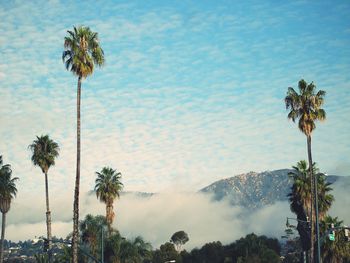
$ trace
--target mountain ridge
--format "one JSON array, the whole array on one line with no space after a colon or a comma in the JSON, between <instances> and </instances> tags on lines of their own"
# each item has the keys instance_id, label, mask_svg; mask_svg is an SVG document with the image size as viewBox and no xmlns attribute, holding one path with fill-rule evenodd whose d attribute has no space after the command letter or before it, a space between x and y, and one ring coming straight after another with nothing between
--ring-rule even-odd
<instances>
[{"instance_id":1,"label":"mountain ridge","mask_svg":"<svg viewBox=\"0 0 350 263\"><path fill-rule=\"evenodd\" d=\"M294 170L291 169L281 169L270 171L259 172L261 173L253 172L245 173L219 180L199 190L200 193L213 194L212 200L219 201L225 199L229 201L231 205L236 206L234 205L242 206L253 209L263 207L263 206L272 204L278 201L286 201L288 200L287 196L291 189L292 183L292 179L287 175ZM333 175L329 175L325 179L332 184L340 180L345 182L345 184L350 185L350 177Z\"/></svg>"},{"instance_id":2,"label":"mountain ridge","mask_svg":"<svg viewBox=\"0 0 350 263\"><path fill-rule=\"evenodd\" d=\"M274 204L275 202L282 201L288 201L287 194L291 192L292 180L287 174L295 170L292 169L279 169L277 170L269 170L261 172L253 172L243 173L216 181L195 192L201 194L207 194L211 196L212 201L217 201L226 200L233 206L242 206L251 209L255 209ZM326 180L330 183L342 182L344 188L350 189L350 176L327 175ZM124 191L120 194L123 196L128 195L134 195L140 198L150 198L160 193L136 191ZM89 194L94 194L92 190Z\"/></svg>"}]
</instances>

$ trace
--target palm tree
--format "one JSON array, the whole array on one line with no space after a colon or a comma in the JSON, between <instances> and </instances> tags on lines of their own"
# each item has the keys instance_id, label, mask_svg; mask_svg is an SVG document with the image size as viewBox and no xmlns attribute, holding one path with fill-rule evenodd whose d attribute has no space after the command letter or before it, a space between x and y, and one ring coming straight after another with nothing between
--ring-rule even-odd
<instances>
[{"instance_id":1,"label":"palm tree","mask_svg":"<svg viewBox=\"0 0 350 263\"><path fill-rule=\"evenodd\" d=\"M289 177L293 180L293 184L291 188L291 192L288 195L291 211L298 215L299 214L304 213L306 217L311 218L311 208L312 204L311 197L311 182L310 177L308 171L306 160L302 160L297 163L297 165L293 167L293 171L288 173ZM314 163L313 168L313 172L316 172L316 167Z\"/></svg>"},{"instance_id":2,"label":"palm tree","mask_svg":"<svg viewBox=\"0 0 350 263\"><path fill-rule=\"evenodd\" d=\"M291 87L288 88L287 95L285 99L286 110L291 109L287 117L295 122L298 119L298 126L301 132L305 134L307 138L307 149L309 166L309 170L311 181L311 197L312 203L316 210L318 200L313 198L317 189L315 185L315 179L312 172L312 163L313 165L311 146L311 134L316 127L315 122L318 120L323 121L326 117L325 111L321 107L324 102L325 91L319 90L316 94L316 87L312 82L309 84L303 79L298 82L299 94ZM313 261L314 245L314 226L316 225L318 234L318 218L311 217L311 261ZM319 249L319 239L318 241L318 247Z\"/></svg>"},{"instance_id":3,"label":"palm tree","mask_svg":"<svg viewBox=\"0 0 350 263\"><path fill-rule=\"evenodd\" d=\"M67 70L71 71L74 75L78 77L77 90L77 150L76 173L73 210L73 235L72 239L73 257L73 263L78 263L78 241L79 231L78 227L79 219L79 199L80 177L80 126L81 122L80 115L81 87L82 80L93 73L95 65L100 66L104 65L104 53L99 43L98 37L98 33L91 31L89 27L80 26L73 28L73 31L67 31L68 33L64 40L64 46L65 50L62 55L62 59L65 64Z\"/></svg>"},{"instance_id":4,"label":"palm tree","mask_svg":"<svg viewBox=\"0 0 350 263\"><path fill-rule=\"evenodd\" d=\"M142 258L141 257L138 253L138 247L128 240L122 239L120 245L119 258L120 262L127 263L140 263L142 262Z\"/></svg>"},{"instance_id":5,"label":"palm tree","mask_svg":"<svg viewBox=\"0 0 350 263\"><path fill-rule=\"evenodd\" d=\"M315 217L315 209L311 210L312 205L311 198L311 182L310 175L307 168L307 164L305 160L303 160L298 162L296 166L293 166L293 171L288 174L293 179L293 184L291 188L291 191L288 195L290 206L291 211L297 215L297 219L301 221L298 223L297 229L301 238L302 245L304 252L310 248L310 237L306 226L308 225L303 221L307 221L308 218ZM317 177L318 197L318 210L320 215L320 219L322 220L330 208L334 198L330 191L333 189L330 187L331 183L326 182L326 176L320 172L315 163L313 163L312 170L313 174L317 174L316 179Z\"/></svg>"},{"instance_id":6,"label":"palm tree","mask_svg":"<svg viewBox=\"0 0 350 263\"><path fill-rule=\"evenodd\" d=\"M123 238L121 237L119 232L116 230L117 231L113 231L113 233L108 236L105 243L104 252L104 257L106 261L107 262L116 263L120 263L121 242L122 243L123 242Z\"/></svg>"},{"instance_id":7,"label":"palm tree","mask_svg":"<svg viewBox=\"0 0 350 263\"><path fill-rule=\"evenodd\" d=\"M319 218L320 220L324 220L324 219L334 200L335 200L333 195L329 193L333 190L331 187L331 183L327 182L326 177L326 175L322 173L318 173L316 174L317 182L317 186L318 192L317 190L318 198L318 206Z\"/></svg>"},{"instance_id":8,"label":"palm tree","mask_svg":"<svg viewBox=\"0 0 350 263\"><path fill-rule=\"evenodd\" d=\"M101 232L103 228L107 226L106 218L103 216L93 216L89 214L88 214L83 221L80 222L80 226L81 236L82 242L88 245L90 250L90 253L96 258L97 258L98 250L98 244L100 243L101 239Z\"/></svg>"},{"instance_id":9,"label":"palm tree","mask_svg":"<svg viewBox=\"0 0 350 263\"><path fill-rule=\"evenodd\" d=\"M31 160L35 166L39 166L44 174L45 176L45 182L46 204L46 220L47 228L48 250L48 258L51 263L51 249L52 243L51 220L51 213L49 203L48 177L48 172L50 167L55 165L55 160L59 155L59 147L57 143L51 139L50 139L49 135L43 135L41 136L36 136L36 139L29 145L29 149L32 151L32 155Z\"/></svg>"},{"instance_id":10,"label":"palm tree","mask_svg":"<svg viewBox=\"0 0 350 263\"><path fill-rule=\"evenodd\" d=\"M95 186L94 190L98 199L106 205L106 218L110 234L111 230L111 226L115 216L113 209L113 203L115 199L120 197L120 193L123 187L123 185L120 180L121 178L121 173L113 169L108 167L104 167L100 172L96 172L97 178L95 181Z\"/></svg>"},{"instance_id":11,"label":"palm tree","mask_svg":"<svg viewBox=\"0 0 350 263\"><path fill-rule=\"evenodd\" d=\"M291 179L293 180L293 184L291 188L291 191L288 195L290 206L291 211L296 214L298 220L299 220L296 228L299 234L303 251L307 251L311 248L311 243L310 234L307 221L311 216L312 209L311 190L311 182L308 170L306 161L303 160L298 162L296 166L293 166L293 171L288 174ZM315 173L316 168L314 164L313 168Z\"/></svg>"},{"instance_id":12,"label":"palm tree","mask_svg":"<svg viewBox=\"0 0 350 263\"><path fill-rule=\"evenodd\" d=\"M350 243L346 241L345 235L343 230L337 230L335 233L335 240L331 241L328 239L327 230L333 223L335 228L342 226L343 221L338 220L338 217L325 216L321 222L321 232L324 237L324 241L322 245L322 258L323 262L336 263L349 262L345 260L350 258Z\"/></svg>"},{"instance_id":13,"label":"palm tree","mask_svg":"<svg viewBox=\"0 0 350 263\"><path fill-rule=\"evenodd\" d=\"M11 200L16 196L17 190L15 182L19 179L17 177L11 178L12 174L11 166L9 164L3 165L3 160L1 155L0 157L0 210L2 214L2 228L1 232L0 255L0 263L4 262L3 261L3 257L4 239L5 235L6 217L6 213L10 210Z\"/></svg>"},{"instance_id":14,"label":"palm tree","mask_svg":"<svg viewBox=\"0 0 350 263\"><path fill-rule=\"evenodd\" d=\"M149 242L145 242L143 238L141 236L137 236L132 242L133 245L137 248L138 254L143 260L147 260L146 259L150 260L151 256L152 247L150 243Z\"/></svg>"}]
</instances>

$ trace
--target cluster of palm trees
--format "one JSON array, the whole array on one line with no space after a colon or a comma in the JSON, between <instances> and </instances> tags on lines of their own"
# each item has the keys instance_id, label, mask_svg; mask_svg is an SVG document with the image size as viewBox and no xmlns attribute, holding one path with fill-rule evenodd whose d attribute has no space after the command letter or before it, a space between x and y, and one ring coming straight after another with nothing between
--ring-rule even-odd
<instances>
[{"instance_id":1,"label":"cluster of palm trees","mask_svg":"<svg viewBox=\"0 0 350 263\"><path fill-rule=\"evenodd\" d=\"M102 257L107 262L126 262L141 263L152 258L152 247L149 243L144 241L142 237L139 236L131 240L128 240L120 235L120 234L116 229L109 225L107 217L88 215L79 224L80 228L82 247L86 249L95 259L99 259L102 263ZM86 257L83 253L78 254L79 262L86 262ZM108 229L107 235L104 238L104 228Z\"/></svg>"},{"instance_id":2,"label":"cluster of palm trees","mask_svg":"<svg viewBox=\"0 0 350 263\"><path fill-rule=\"evenodd\" d=\"M48 172L50 167L55 165L55 160L59 155L60 149L58 143L53 140L48 135L36 136L38 137L27 147L32 151L31 161L35 166L39 166L45 177L46 210L47 239L48 241L48 261L52 263L52 256L51 252L52 244L51 213L49 203L49 193ZM95 183L95 190L97 198L102 202L106 204L106 223L110 235L112 232L112 224L115 217L113 209L113 204L115 199L120 196L123 185L121 182L121 173L109 167L104 167L100 172L96 172L97 177ZM0 249L0 262L3 263L3 245L5 232L6 214L10 208L11 200L16 196L17 190L15 182L19 179L17 177L12 178L12 172L10 164L3 165L2 155L0 157L0 209L2 213L2 229ZM83 242L85 240L86 232L82 237ZM89 221L89 217L85 220L85 221Z\"/></svg>"},{"instance_id":3,"label":"cluster of palm trees","mask_svg":"<svg viewBox=\"0 0 350 263\"><path fill-rule=\"evenodd\" d=\"M81 116L80 112L81 98L81 86L84 79L93 74L95 66L101 67L105 62L104 53L99 42L98 33L91 31L89 27L79 26L67 31L68 35L64 39L64 50L62 55L62 59L67 70L72 72L78 78L77 87L77 148L76 171L74 196L73 211L73 234L72 238L73 258L73 263L77 263L79 230L79 201L80 179L80 166L81 138L80 134L81 126ZM35 165L40 167L45 176L47 238L49 241L49 249L51 246L51 213L49 205L48 182L47 174L49 169L55 162L55 158L58 156L59 150L58 144L45 135L37 138L29 147L33 151L32 160ZM118 196L122 185L119 180L120 178L120 173L116 175L114 169L107 168L97 175L101 177L97 182L100 186L96 186L97 195L100 200L106 203L106 213L108 225L111 226L114 217L113 208L113 200ZM0 180L7 180L13 184L12 192L8 192L4 191L1 197L3 215L5 215L9 209L10 200L15 196L17 190L14 183L16 178L11 179L11 170L9 165L2 166L1 162L1 175L5 174L9 175ZM111 183L119 182L117 187L111 190L110 194L105 194L103 190L110 190L109 185L105 185L108 179L115 180ZM0 252L0 263L2 262L2 252ZM3 225L5 224L5 220L3 220ZM6 182L3 183L5 188ZM105 176L104 172L108 172Z\"/></svg>"},{"instance_id":4,"label":"cluster of palm trees","mask_svg":"<svg viewBox=\"0 0 350 263\"><path fill-rule=\"evenodd\" d=\"M327 234L332 223L336 227L341 227L342 223L336 216L334 218L327 214L334 200L334 196L330 193L332 192L331 183L326 181L326 174L320 173L314 162L312 167L316 180L315 184L317 184L318 212L320 224L320 251L320 257L323 262L338 263L342 263L345 258L350 259L350 244L346 241L345 232L338 230L334 241L328 239ZM302 250L307 252L311 247L311 232L309 227L311 222L308 220L316 217L316 213L312 206L311 180L306 161L303 160L298 162L296 166L293 166L293 171L288 174L292 178L293 184L289 195L290 209L297 216L298 222L296 229L298 230L300 238Z\"/></svg>"},{"instance_id":5,"label":"cluster of palm trees","mask_svg":"<svg viewBox=\"0 0 350 263\"><path fill-rule=\"evenodd\" d=\"M307 136L307 143L308 165L305 160L298 162L296 166L293 166L294 171L289 174L293 180L293 184L289 198L291 211L296 214L299 222L297 229L300 235L303 249L305 251L310 250L309 257L310 262L320 262L321 256L321 248L320 225L326 226L331 217L327 216L327 212L330 208L334 199L333 195L329 193L332 189L326 180L326 176L322 173L321 174L312 159L311 142L311 136L316 127L315 122L325 120L326 116L325 110L321 108L324 102L325 91L321 90L316 92L316 86L312 82L308 84L305 80L301 79L298 84L299 93L289 86L285 100L286 108L290 110L288 118L294 121L298 120L298 128ZM322 246L322 257L329 259L329 254L324 242ZM304 222L310 222L311 226L310 233L307 229L309 225ZM338 246L345 247L343 243L338 242ZM315 253L314 246L317 245L317 253ZM325 233L325 227L322 232ZM342 261L333 261L337 263Z\"/></svg>"},{"instance_id":6,"label":"cluster of palm trees","mask_svg":"<svg viewBox=\"0 0 350 263\"><path fill-rule=\"evenodd\" d=\"M59 155L59 145L47 135L37 136L37 137L29 147L32 151L32 155L31 159L33 164L40 167L45 176L46 204L46 219L47 229L48 251L48 261L51 262L52 233L51 230L51 213L49 207L48 174L49 168L55 164L55 160ZM116 170L105 166L100 172L96 172L97 177L95 183L95 190L97 198L106 205L106 222L110 235L112 232L112 224L115 217L113 209L113 204L115 199L120 196L123 185L121 182L121 173L116 171ZM82 240L86 240L86 233L82 236ZM85 221L89 221L89 216ZM83 226L87 224L82 223Z\"/></svg>"}]
</instances>

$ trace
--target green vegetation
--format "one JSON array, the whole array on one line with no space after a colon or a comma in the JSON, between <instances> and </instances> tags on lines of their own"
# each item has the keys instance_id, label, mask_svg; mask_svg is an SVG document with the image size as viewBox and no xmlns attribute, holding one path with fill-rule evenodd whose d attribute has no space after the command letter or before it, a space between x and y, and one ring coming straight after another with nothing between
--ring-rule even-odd
<instances>
[{"instance_id":1,"label":"green vegetation","mask_svg":"<svg viewBox=\"0 0 350 263\"><path fill-rule=\"evenodd\" d=\"M100 215L96 216L88 215L79 223L80 230L78 254L78 263L102 262L102 256L105 262L112 263L161 263L174 260L179 263L213 263L246 262L269 263L280 262L280 256L281 248L278 240L274 238L269 238L265 236L258 236L252 233L228 245L224 245L219 241L207 243L200 248L195 248L189 252L184 250L179 253L175 248L173 243L167 242L161 245L158 249L152 250L152 246L140 236L132 239L128 239L121 236L117 230L112 228L112 231L110 235L105 236L101 230L107 228L107 223L105 217ZM28 241L16 243L12 242L6 242L7 247L11 246L19 248L17 255L27 255L26 259L18 257L9 259L9 262L48 262L48 258L45 250L45 243L41 238L38 242ZM72 258L71 235L64 240L53 237L53 255L52 262L57 263L63 263L72 262Z\"/></svg>"},{"instance_id":2,"label":"green vegetation","mask_svg":"<svg viewBox=\"0 0 350 263\"><path fill-rule=\"evenodd\" d=\"M281 248L277 239L268 238L264 236L258 236L254 234L250 234L229 245L223 245L218 241L205 244L200 249L196 248L189 252L183 250L180 254L176 249L173 243L167 242L158 249L152 251L152 247L140 237L129 240L121 236L117 230L113 229L111 235L106 237L104 243L105 243L103 256L105 262L136 263L148 262L161 263L174 260L180 263L200 263L205 262L212 263L235 262L254 262L269 263L280 262L280 254ZM94 250L99 252L95 256L96 260L101 260L101 231L98 231L98 227L94 227L94 231L96 239L89 239L90 241L84 242L83 246L89 254ZM97 222L101 219L101 216L89 216L89 220ZM88 258L83 255L80 262L88 262ZM96 242L100 245L96 248ZM81 223L83 224L87 218Z\"/></svg>"},{"instance_id":3,"label":"green vegetation","mask_svg":"<svg viewBox=\"0 0 350 263\"><path fill-rule=\"evenodd\" d=\"M79 225L81 236L81 240L84 245L88 245L89 247L89 253L96 258L98 254L98 248L101 241L102 232L103 228L107 226L106 218L103 216L95 216L95 217L89 214L85 217L85 219L81 221Z\"/></svg>"},{"instance_id":4,"label":"green vegetation","mask_svg":"<svg viewBox=\"0 0 350 263\"><path fill-rule=\"evenodd\" d=\"M350 257L350 243L346 241L345 235L342 227L342 221L338 221L338 218L333 218L326 214L334 201L334 196L330 193L332 189L330 186L331 184L326 182L326 177L324 174L320 173L314 162L313 167L313 172L317 180L318 196L318 207L320 222L320 228L321 256L324 262L347 262L346 259ZM293 167L294 171L290 173L293 183L290 194L288 195L290 204L291 211L296 214L298 222L296 228L300 236L301 246L302 250L306 251L310 249L310 236L311 236L308 219L311 217L311 203L310 192L311 182L310 175L306 167L306 161L300 161ZM329 240L328 233L332 223L333 225L339 229L337 233L334 241Z\"/></svg>"},{"instance_id":5,"label":"green vegetation","mask_svg":"<svg viewBox=\"0 0 350 263\"><path fill-rule=\"evenodd\" d=\"M280 254L281 248L277 239L269 238L265 236L258 236L252 233L228 245L223 245L218 241L205 244L200 249L196 248L190 252L182 251L176 261L176 262L189 263L195 263L199 262L214 263L245 262L269 263L280 262ZM160 263L165 261L158 261L154 259L152 262Z\"/></svg>"},{"instance_id":6,"label":"green vegetation","mask_svg":"<svg viewBox=\"0 0 350 263\"><path fill-rule=\"evenodd\" d=\"M62 59L65 64L67 70L71 71L74 75L78 77L77 90L77 150L76 173L75 188L74 193L73 216L73 263L78 263L78 240L79 202L80 176L80 158L81 144L80 139L81 119L80 115L81 93L81 88L82 80L88 76L93 74L95 65L100 66L104 65L104 53L99 43L98 33L91 31L89 27L80 26L73 28L73 31L67 31L68 33L64 40L64 46L65 50L62 55Z\"/></svg>"},{"instance_id":7,"label":"green vegetation","mask_svg":"<svg viewBox=\"0 0 350 263\"><path fill-rule=\"evenodd\" d=\"M298 220L300 220L298 224L297 229L301 238L302 246L304 251L310 250L310 234L305 223L308 219L312 217L311 212L313 211L315 217L315 210L312 210L311 195L311 180L310 175L308 172L306 161L303 160L298 162L296 166L293 166L294 171L293 171L288 175L293 179L293 183L292 187L291 192L288 196L289 197L290 207L291 211L296 214ZM320 173L314 162L312 169L317 178L318 198L318 206L319 216L322 221L327 212L330 208L334 200L333 195L329 193L332 189L329 182L328 184L324 174Z\"/></svg>"},{"instance_id":8,"label":"green vegetation","mask_svg":"<svg viewBox=\"0 0 350 263\"><path fill-rule=\"evenodd\" d=\"M181 251L183 245L189 241L189 238L186 232L182 231L177 231L179 232L175 232L171 237L170 242L174 244L175 247L178 252Z\"/></svg>"},{"instance_id":9,"label":"green vegetation","mask_svg":"<svg viewBox=\"0 0 350 263\"><path fill-rule=\"evenodd\" d=\"M1 232L0 255L0 263L2 263L3 262L4 242L6 222L6 215L10 209L12 199L16 196L17 190L16 185L16 181L19 179L16 177L12 178L12 173L11 166L8 164L3 164L3 160L1 154L0 157L0 210L2 214L2 227Z\"/></svg>"},{"instance_id":10,"label":"green vegetation","mask_svg":"<svg viewBox=\"0 0 350 263\"><path fill-rule=\"evenodd\" d=\"M46 216L47 232L48 248L50 252L52 247L51 241L52 237L51 222L51 212L49 206L49 202L48 171L50 167L55 165L55 158L57 158L59 154L59 147L57 143L50 139L48 135L42 135L41 137L37 136L33 143L29 145L30 150L32 151L32 155L31 159L34 165L40 167L45 176L45 182L46 204ZM49 262L52 255L48 254Z\"/></svg>"},{"instance_id":11,"label":"green vegetation","mask_svg":"<svg viewBox=\"0 0 350 263\"><path fill-rule=\"evenodd\" d=\"M321 222L320 230L323 238L322 241L321 252L322 250L322 261L325 262L335 263L342 262L350 262L350 245L345 236L345 232L341 230L334 231L334 241L330 240L328 235L330 232L329 228L333 224L334 227L337 228L341 227L343 223L342 221L338 220L338 218L327 215Z\"/></svg>"}]
</instances>

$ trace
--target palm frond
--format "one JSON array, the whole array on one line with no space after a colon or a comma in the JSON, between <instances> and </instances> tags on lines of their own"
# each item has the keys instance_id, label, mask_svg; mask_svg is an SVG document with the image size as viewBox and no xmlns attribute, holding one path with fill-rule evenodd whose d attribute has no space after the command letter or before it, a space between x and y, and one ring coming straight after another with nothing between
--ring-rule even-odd
<instances>
[{"instance_id":1,"label":"palm frond","mask_svg":"<svg viewBox=\"0 0 350 263\"><path fill-rule=\"evenodd\" d=\"M305 92L307 85L306 81L303 79L301 79L298 83L299 92L301 93L301 94Z\"/></svg>"},{"instance_id":2,"label":"palm frond","mask_svg":"<svg viewBox=\"0 0 350 263\"><path fill-rule=\"evenodd\" d=\"M324 121L326 118L326 113L324 109L317 109L315 112L315 116L317 120Z\"/></svg>"}]
</instances>

